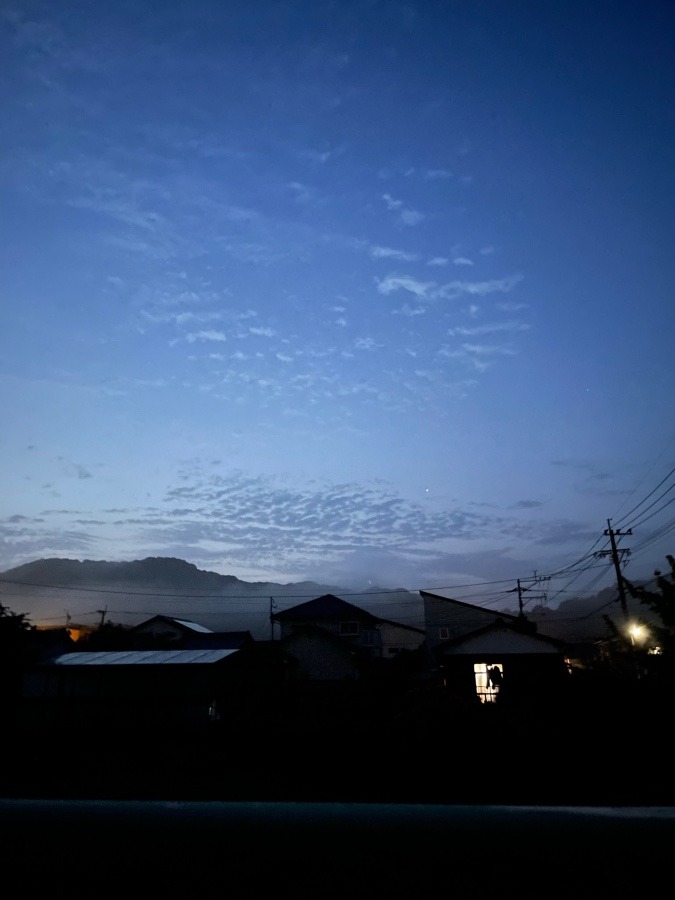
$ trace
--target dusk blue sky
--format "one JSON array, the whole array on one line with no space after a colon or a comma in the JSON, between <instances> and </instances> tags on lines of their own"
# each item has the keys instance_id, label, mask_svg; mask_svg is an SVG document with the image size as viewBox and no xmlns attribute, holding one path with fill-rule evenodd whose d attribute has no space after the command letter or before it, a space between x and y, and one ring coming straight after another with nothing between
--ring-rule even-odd
<instances>
[{"instance_id":1,"label":"dusk blue sky","mask_svg":"<svg viewBox=\"0 0 675 900\"><path fill-rule=\"evenodd\" d=\"M607 520L634 533L620 544L633 550L627 576L650 576L674 550L675 382L675 227L675 4L647 2L323 2L10 2L0 12L2 112L0 175L1 409L0 569L45 557L120 560L169 555L249 581L302 581L421 589L531 578L586 560L573 589L597 590L614 582L610 561L588 555L607 547Z\"/></svg>"}]
</instances>

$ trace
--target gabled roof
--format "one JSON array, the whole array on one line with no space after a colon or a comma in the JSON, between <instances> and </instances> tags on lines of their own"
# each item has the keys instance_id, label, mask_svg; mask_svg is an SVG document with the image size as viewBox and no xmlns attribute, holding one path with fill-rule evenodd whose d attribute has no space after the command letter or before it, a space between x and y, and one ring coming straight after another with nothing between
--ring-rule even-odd
<instances>
[{"instance_id":1,"label":"gabled roof","mask_svg":"<svg viewBox=\"0 0 675 900\"><path fill-rule=\"evenodd\" d=\"M343 620L350 619L375 624L382 620L370 613L331 594L327 594L320 597L272 615L274 621L297 621L326 619L327 620L339 619Z\"/></svg>"},{"instance_id":2,"label":"gabled roof","mask_svg":"<svg viewBox=\"0 0 675 900\"><path fill-rule=\"evenodd\" d=\"M161 615L157 615L140 623L132 628L131 631L137 631L143 629L152 623L161 622L177 627L182 631L186 633L199 633L208 634L213 633L211 630L197 623L187 620Z\"/></svg>"},{"instance_id":3,"label":"gabled roof","mask_svg":"<svg viewBox=\"0 0 675 900\"><path fill-rule=\"evenodd\" d=\"M563 641L539 634L530 628L524 627L522 622L495 621L466 633L449 639L437 645L436 650L441 653L447 652L454 653L461 653L461 647L474 643L482 638L507 632L520 637L530 646L539 645L547 652L556 651L562 653L566 650L567 644Z\"/></svg>"},{"instance_id":4,"label":"gabled roof","mask_svg":"<svg viewBox=\"0 0 675 900\"><path fill-rule=\"evenodd\" d=\"M379 624L389 625L419 634L426 635L425 629L391 620L378 618L377 620Z\"/></svg>"},{"instance_id":5,"label":"gabled roof","mask_svg":"<svg viewBox=\"0 0 675 900\"><path fill-rule=\"evenodd\" d=\"M221 649L217 650L207 649L205 650L170 650L136 651L82 652L76 652L64 654L54 659L54 665L68 666L148 665L167 664L179 665L213 664L237 652L236 650Z\"/></svg>"},{"instance_id":6,"label":"gabled roof","mask_svg":"<svg viewBox=\"0 0 675 900\"><path fill-rule=\"evenodd\" d=\"M482 613L492 614L497 619L515 622L522 621L520 616L496 610L492 610L484 607L447 597L428 591L421 590L419 592L422 597L427 597L432 599L444 601L450 604L472 610L479 611Z\"/></svg>"}]
</instances>

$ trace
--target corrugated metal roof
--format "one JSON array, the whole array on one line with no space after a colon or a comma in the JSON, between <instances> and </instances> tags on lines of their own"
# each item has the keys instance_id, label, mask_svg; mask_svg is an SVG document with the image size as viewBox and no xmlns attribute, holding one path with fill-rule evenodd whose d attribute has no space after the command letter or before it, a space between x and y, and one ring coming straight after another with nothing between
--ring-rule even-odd
<instances>
[{"instance_id":1,"label":"corrugated metal roof","mask_svg":"<svg viewBox=\"0 0 675 900\"><path fill-rule=\"evenodd\" d=\"M237 649L206 649L202 650L162 650L140 651L80 652L74 652L61 655L54 659L54 665L136 665L159 664L211 664L219 661L237 652Z\"/></svg>"}]
</instances>

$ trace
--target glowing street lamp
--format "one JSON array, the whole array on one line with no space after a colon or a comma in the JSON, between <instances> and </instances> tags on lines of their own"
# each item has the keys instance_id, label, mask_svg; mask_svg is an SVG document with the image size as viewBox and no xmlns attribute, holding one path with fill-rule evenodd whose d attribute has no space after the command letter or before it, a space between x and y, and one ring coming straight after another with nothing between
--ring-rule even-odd
<instances>
[{"instance_id":1,"label":"glowing street lamp","mask_svg":"<svg viewBox=\"0 0 675 900\"><path fill-rule=\"evenodd\" d=\"M628 633L631 639L631 643L634 647L636 644L642 643L647 636L648 632L647 628L643 625L636 623L631 623L628 628Z\"/></svg>"}]
</instances>

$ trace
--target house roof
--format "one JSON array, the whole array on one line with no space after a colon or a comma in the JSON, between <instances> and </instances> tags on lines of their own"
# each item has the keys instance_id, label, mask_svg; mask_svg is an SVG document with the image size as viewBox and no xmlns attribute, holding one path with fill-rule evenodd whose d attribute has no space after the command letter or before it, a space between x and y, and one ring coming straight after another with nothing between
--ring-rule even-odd
<instances>
[{"instance_id":1,"label":"house roof","mask_svg":"<svg viewBox=\"0 0 675 900\"><path fill-rule=\"evenodd\" d=\"M191 621L174 618L173 617L172 621L179 625L184 627L189 630L194 631L200 633L211 633L211 629L209 629L197 623L191 622Z\"/></svg>"},{"instance_id":2,"label":"house roof","mask_svg":"<svg viewBox=\"0 0 675 900\"><path fill-rule=\"evenodd\" d=\"M378 622L382 624L394 626L400 628L423 635L426 634L425 629L391 620L378 618Z\"/></svg>"},{"instance_id":3,"label":"house roof","mask_svg":"<svg viewBox=\"0 0 675 900\"><path fill-rule=\"evenodd\" d=\"M211 630L197 623L191 621L163 615L157 615L140 623L131 630L136 631L142 629L155 622L163 622L177 627L185 632L191 632L208 634L213 633Z\"/></svg>"},{"instance_id":4,"label":"house roof","mask_svg":"<svg viewBox=\"0 0 675 900\"><path fill-rule=\"evenodd\" d=\"M508 621L517 622L521 621L521 617L513 614L501 611L488 609L484 607L447 597L428 591L421 590L419 592L422 597L427 597L432 599L444 601L450 604L472 610L481 611L479 612L491 614L496 618L502 619Z\"/></svg>"},{"instance_id":5,"label":"house roof","mask_svg":"<svg viewBox=\"0 0 675 900\"><path fill-rule=\"evenodd\" d=\"M539 634L535 631L524 628L520 622L513 623L502 621L497 621L444 641L435 648L441 653L446 652L456 654L463 653L462 648L466 648L467 653L473 653L471 645L475 645L484 639L507 633L521 638L521 648L516 647L513 652L532 652L531 648L537 645L542 646L542 652L549 652L556 651L562 653L566 650L567 644L560 640ZM477 648L484 652L485 646ZM498 648L498 652L503 652L502 648Z\"/></svg>"},{"instance_id":6,"label":"house roof","mask_svg":"<svg viewBox=\"0 0 675 900\"><path fill-rule=\"evenodd\" d=\"M360 621L375 624L381 620L370 613L331 594L327 594L320 597L272 615L274 621L295 621L328 619L356 619Z\"/></svg>"},{"instance_id":7,"label":"house roof","mask_svg":"<svg viewBox=\"0 0 675 900\"><path fill-rule=\"evenodd\" d=\"M246 645L254 642L251 632L247 630L245 631L215 632L202 633L191 635L186 635L180 644L184 649L238 649Z\"/></svg>"},{"instance_id":8,"label":"house roof","mask_svg":"<svg viewBox=\"0 0 675 900\"><path fill-rule=\"evenodd\" d=\"M78 652L67 653L57 657L53 661L55 665L66 666L146 665L169 664L177 665L213 664L237 652L235 649L205 649L201 650L167 650L133 651Z\"/></svg>"}]
</instances>

